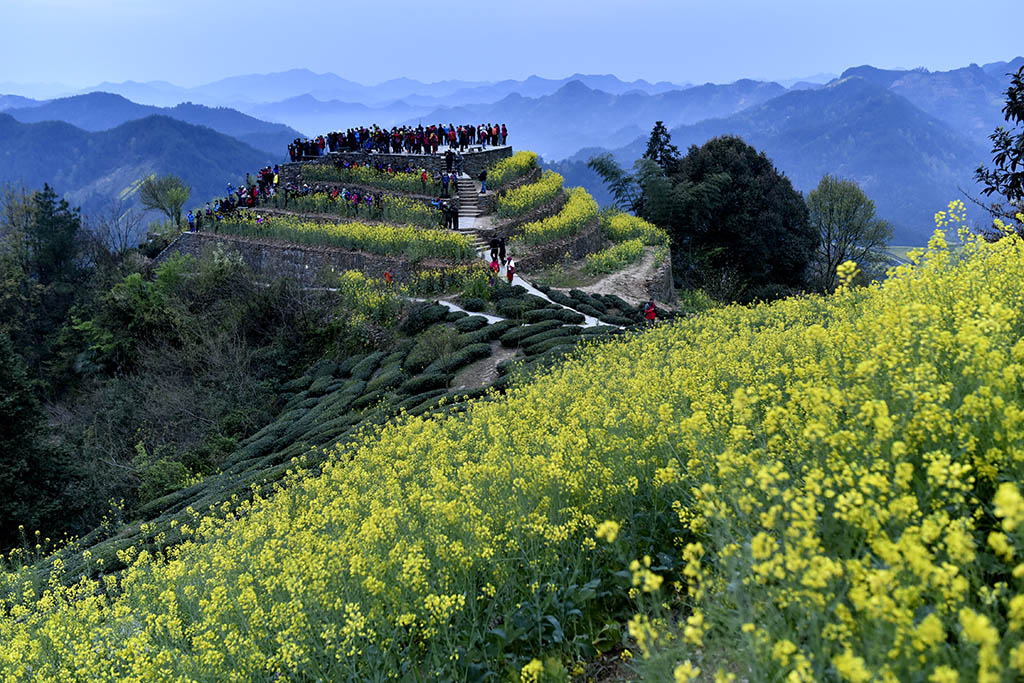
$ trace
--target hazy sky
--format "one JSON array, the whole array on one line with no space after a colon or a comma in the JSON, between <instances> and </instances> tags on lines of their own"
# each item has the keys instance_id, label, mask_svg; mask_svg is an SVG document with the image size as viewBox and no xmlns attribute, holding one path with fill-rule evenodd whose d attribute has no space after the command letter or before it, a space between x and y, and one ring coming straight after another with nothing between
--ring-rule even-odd
<instances>
[{"instance_id":1,"label":"hazy sky","mask_svg":"<svg viewBox=\"0 0 1024 683\"><path fill-rule=\"evenodd\" d=\"M925 67L934 70L1009 59L1024 49L999 28L1022 21L1021 0L927 0L775 0L526 0L469 2L392 0L355 2L347 0L251 0L227 3L214 0L0 0L0 82L57 82L86 87L103 81L166 80L187 87L243 73L265 73L303 67L369 84L392 78L494 80L529 76L563 77L575 73L613 73L625 79L728 82L744 77L778 79L830 72L865 63L883 67Z\"/></svg>"}]
</instances>

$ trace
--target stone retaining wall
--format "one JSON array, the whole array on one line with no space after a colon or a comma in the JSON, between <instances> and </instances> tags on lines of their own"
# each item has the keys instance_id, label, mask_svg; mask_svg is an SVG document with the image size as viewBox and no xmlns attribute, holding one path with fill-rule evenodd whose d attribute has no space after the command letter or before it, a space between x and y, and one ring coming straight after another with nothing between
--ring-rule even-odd
<instances>
[{"instance_id":1,"label":"stone retaining wall","mask_svg":"<svg viewBox=\"0 0 1024 683\"><path fill-rule=\"evenodd\" d=\"M497 236L507 238L520 232L522 227L527 224L556 214L562 210L568 199L568 194L562 191L554 200L532 210L523 215L508 219L496 219L501 222L491 231Z\"/></svg>"},{"instance_id":2,"label":"stone retaining wall","mask_svg":"<svg viewBox=\"0 0 1024 683\"><path fill-rule=\"evenodd\" d=\"M319 158L298 162L284 163L280 169L279 180L280 184L299 183L303 182L301 172L303 167L310 165L334 165L336 161L347 161L373 165L378 163L392 164L397 168L404 168L410 163L417 168L425 168L431 175L442 172L446 169L444 154L432 155L337 152L326 154ZM502 159L512 156L512 146L492 147L479 152L467 152L462 154L463 159L462 170L474 179L481 171L492 166Z\"/></svg>"},{"instance_id":3,"label":"stone retaining wall","mask_svg":"<svg viewBox=\"0 0 1024 683\"><path fill-rule=\"evenodd\" d=\"M675 297L674 284L671 266L671 251L667 250L666 255L662 263L658 264L651 276L646 279L645 286L648 296L658 301L669 302Z\"/></svg>"},{"instance_id":4,"label":"stone retaining wall","mask_svg":"<svg viewBox=\"0 0 1024 683\"><path fill-rule=\"evenodd\" d=\"M567 252L572 260L582 260L586 255L600 250L603 242L600 220L596 219L576 235L570 237L540 245L528 245L514 241L508 244L507 251L513 255L524 275L529 279L529 273L562 261Z\"/></svg>"},{"instance_id":5,"label":"stone retaining wall","mask_svg":"<svg viewBox=\"0 0 1024 683\"><path fill-rule=\"evenodd\" d=\"M305 286L317 286L320 275L331 271L339 273L349 270L358 270L373 278L383 278L385 271L390 270L398 283L407 281L413 272L423 269L442 269L454 266L448 263L429 261L413 262L403 256L384 255L340 248L299 245L277 241L202 232L198 233L185 232L180 235L153 260L153 267L157 266L171 255L184 254L199 258L218 249L239 254L245 263L256 272L272 278L283 277L294 278Z\"/></svg>"}]
</instances>

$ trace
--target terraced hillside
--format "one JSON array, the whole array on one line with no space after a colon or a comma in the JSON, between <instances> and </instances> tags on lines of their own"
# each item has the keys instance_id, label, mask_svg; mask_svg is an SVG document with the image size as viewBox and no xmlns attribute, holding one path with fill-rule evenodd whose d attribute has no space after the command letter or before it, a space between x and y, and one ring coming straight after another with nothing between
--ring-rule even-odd
<instances>
[{"instance_id":1,"label":"terraced hillside","mask_svg":"<svg viewBox=\"0 0 1024 683\"><path fill-rule=\"evenodd\" d=\"M158 268L178 273L194 267L187 264L234 253L265 279L297 277L324 297L346 296L337 280L341 269L310 274L311 255L346 255L364 274L357 277L359 308L398 307L393 324L377 325L356 355L330 355L301 368L278 386L273 419L243 439L221 461L219 471L127 511L129 523L104 525L58 555L71 575L117 571L123 564L118 552L131 547L157 548L175 545L198 514L214 513L226 502L270 491L299 461L315 469L326 449L352 438L362 430L402 415L460 411L466 400L501 394L508 386L554 364L577 348L640 328L642 308L615 295L532 286L527 281L490 276L481 255L473 248L471 235L504 235L523 260L529 258L528 246L517 240L535 224L559 225L574 222L602 235L609 243L627 243L640 235L649 243L666 246L663 232L629 216L599 218L589 207L582 223L571 208L573 200L557 174L539 171L533 154L519 153L491 169L499 189L477 196L492 212L468 220L461 230L446 230L430 222L392 223L393 215L360 216L327 192L328 184L302 195L278 196L254 208L224 213L214 225L216 232L185 233L157 259ZM430 217L438 211L413 194L392 192L387 184L373 185L367 177L365 192L386 192L396 211ZM82 561L83 548L103 563L93 566ZM571 227L553 230L559 237L573 232ZM665 310L661 318L670 320L676 313ZM576 191L577 201L586 201L585 193ZM291 270L281 264L293 258Z\"/></svg>"}]
</instances>

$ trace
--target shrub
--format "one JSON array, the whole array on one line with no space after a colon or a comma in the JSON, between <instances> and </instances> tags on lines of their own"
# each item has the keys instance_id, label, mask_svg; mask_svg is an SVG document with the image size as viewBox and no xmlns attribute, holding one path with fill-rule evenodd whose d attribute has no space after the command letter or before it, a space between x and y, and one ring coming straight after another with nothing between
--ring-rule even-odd
<instances>
[{"instance_id":1,"label":"shrub","mask_svg":"<svg viewBox=\"0 0 1024 683\"><path fill-rule=\"evenodd\" d=\"M446 320L449 310L443 305L430 302L418 302L407 309L407 316L400 327L403 333L410 335L415 335L434 324Z\"/></svg>"},{"instance_id":2,"label":"shrub","mask_svg":"<svg viewBox=\"0 0 1024 683\"><path fill-rule=\"evenodd\" d=\"M504 333L500 337L501 346L512 347L519 345L523 339L535 334L562 327L561 322L556 320L549 320L533 324L514 328Z\"/></svg>"},{"instance_id":3,"label":"shrub","mask_svg":"<svg viewBox=\"0 0 1024 683\"><path fill-rule=\"evenodd\" d=\"M449 311L449 312L445 320L450 323L454 323L463 318L467 317L469 315L464 311Z\"/></svg>"},{"instance_id":4,"label":"shrub","mask_svg":"<svg viewBox=\"0 0 1024 683\"><path fill-rule=\"evenodd\" d=\"M351 374L352 378L363 381L368 380L373 373L377 368L379 363L387 354L383 351L378 351L369 354L352 369Z\"/></svg>"},{"instance_id":5,"label":"shrub","mask_svg":"<svg viewBox=\"0 0 1024 683\"><path fill-rule=\"evenodd\" d=\"M563 326L522 338L520 344L528 355L532 355L537 352L530 350L530 346L555 338L569 336L577 336L581 334L582 328L575 326Z\"/></svg>"},{"instance_id":6,"label":"shrub","mask_svg":"<svg viewBox=\"0 0 1024 683\"><path fill-rule=\"evenodd\" d=\"M546 308L529 311L523 316L526 323L534 323L546 320L560 320L559 315L559 310L555 310L550 308Z\"/></svg>"},{"instance_id":7,"label":"shrub","mask_svg":"<svg viewBox=\"0 0 1024 683\"><path fill-rule=\"evenodd\" d=\"M473 344L493 341L497 339L507 331L519 325L516 321L503 320L488 325L476 331L462 334L462 338L463 344Z\"/></svg>"},{"instance_id":8,"label":"shrub","mask_svg":"<svg viewBox=\"0 0 1024 683\"><path fill-rule=\"evenodd\" d=\"M435 361L449 359L458 351L461 339L459 333L453 328L447 325L436 325L418 336L417 342L404 361L404 366L407 370L414 371L421 370Z\"/></svg>"},{"instance_id":9,"label":"shrub","mask_svg":"<svg viewBox=\"0 0 1024 683\"><path fill-rule=\"evenodd\" d=\"M559 290L552 289L548 294L549 298L553 301L564 306L573 307L578 303L570 296Z\"/></svg>"},{"instance_id":10,"label":"shrub","mask_svg":"<svg viewBox=\"0 0 1024 683\"><path fill-rule=\"evenodd\" d=\"M455 328L460 332L472 332L480 329L486 326L488 322L486 318L479 316L470 316L461 319L455 323Z\"/></svg>"},{"instance_id":11,"label":"shrub","mask_svg":"<svg viewBox=\"0 0 1024 683\"><path fill-rule=\"evenodd\" d=\"M368 383L366 389L368 391L373 392L398 386L404 382L407 376L398 365L393 365L382 368L381 372Z\"/></svg>"},{"instance_id":12,"label":"shrub","mask_svg":"<svg viewBox=\"0 0 1024 683\"><path fill-rule=\"evenodd\" d=\"M471 296L464 296L459 299L459 304L468 311L473 312L480 312L486 310L487 303L484 299Z\"/></svg>"},{"instance_id":13,"label":"shrub","mask_svg":"<svg viewBox=\"0 0 1024 683\"><path fill-rule=\"evenodd\" d=\"M445 373L437 373L435 374L423 374L415 376L407 380L399 386L398 391L405 394L416 395L422 394L426 392L438 389L444 389L452 379L453 375Z\"/></svg>"},{"instance_id":14,"label":"shrub","mask_svg":"<svg viewBox=\"0 0 1024 683\"><path fill-rule=\"evenodd\" d=\"M351 405L350 409L354 411L360 411L374 406L386 397L387 391L383 389L364 394L355 400Z\"/></svg>"},{"instance_id":15,"label":"shrub","mask_svg":"<svg viewBox=\"0 0 1024 683\"><path fill-rule=\"evenodd\" d=\"M490 344L479 343L470 345L457 349L454 353L439 358L425 368L424 373L429 374L441 372L452 372L473 362L490 356L491 352Z\"/></svg>"},{"instance_id":16,"label":"shrub","mask_svg":"<svg viewBox=\"0 0 1024 683\"><path fill-rule=\"evenodd\" d=\"M527 311L531 310L532 307L526 302L519 299L511 298L500 300L496 305L496 311L499 316L514 319L522 319Z\"/></svg>"}]
</instances>

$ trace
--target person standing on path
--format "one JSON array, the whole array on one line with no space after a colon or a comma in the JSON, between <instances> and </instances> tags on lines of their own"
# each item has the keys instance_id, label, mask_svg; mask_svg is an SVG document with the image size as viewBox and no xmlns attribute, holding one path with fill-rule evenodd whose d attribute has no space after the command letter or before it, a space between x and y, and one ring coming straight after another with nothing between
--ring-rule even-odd
<instances>
[{"instance_id":1,"label":"person standing on path","mask_svg":"<svg viewBox=\"0 0 1024 683\"><path fill-rule=\"evenodd\" d=\"M492 288L495 284L495 277L500 273L500 267L496 259L495 260L492 256L492 260L489 266L490 274L490 279L489 283Z\"/></svg>"},{"instance_id":2,"label":"person standing on path","mask_svg":"<svg viewBox=\"0 0 1024 683\"><path fill-rule=\"evenodd\" d=\"M516 268L514 260L510 254L506 263L506 273L508 282L510 285L512 284Z\"/></svg>"},{"instance_id":3,"label":"person standing on path","mask_svg":"<svg viewBox=\"0 0 1024 683\"><path fill-rule=\"evenodd\" d=\"M499 241L499 253L498 253L500 261L503 265L506 263L506 243L504 238L500 238Z\"/></svg>"},{"instance_id":4,"label":"person standing on path","mask_svg":"<svg viewBox=\"0 0 1024 683\"><path fill-rule=\"evenodd\" d=\"M500 254L502 257L501 262L504 263L503 252L503 247L500 240L496 237L491 239L489 243L491 262L497 262Z\"/></svg>"},{"instance_id":5,"label":"person standing on path","mask_svg":"<svg viewBox=\"0 0 1024 683\"><path fill-rule=\"evenodd\" d=\"M478 177L481 183L480 194L485 194L487 190L486 189L486 185L487 173L486 169L481 171Z\"/></svg>"},{"instance_id":6,"label":"person standing on path","mask_svg":"<svg viewBox=\"0 0 1024 683\"><path fill-rule=\"evenodd\" d=\"M656 321L656 306L653 298L645 305L644 312L644 317L647 325L653 325Z\"/></svg>"}]
</instances>

